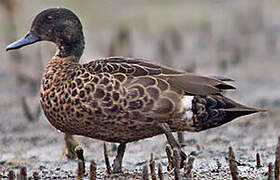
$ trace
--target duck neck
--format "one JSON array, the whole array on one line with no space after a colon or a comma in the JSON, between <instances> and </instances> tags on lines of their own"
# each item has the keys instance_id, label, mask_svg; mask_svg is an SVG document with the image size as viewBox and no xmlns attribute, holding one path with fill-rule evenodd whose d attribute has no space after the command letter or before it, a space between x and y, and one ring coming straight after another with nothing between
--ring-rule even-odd
<instances>
[{"instance_id":1,"label":"duck neck","mask_svg":"<svg viewBox=\"0 0 280 180\"><path fill-rule=\"evenodd\" d=\"M70 57L70 56L74 57L73 60L74 58L76 62L80 62L79 61L83 53L85 45L83 33L81 31L81 33L74 35L76 36L70 39L64 39L60 40L58 44L57 45L58 49L56 55L57 56L63 58Z\"/></svg>"}]
</instances>

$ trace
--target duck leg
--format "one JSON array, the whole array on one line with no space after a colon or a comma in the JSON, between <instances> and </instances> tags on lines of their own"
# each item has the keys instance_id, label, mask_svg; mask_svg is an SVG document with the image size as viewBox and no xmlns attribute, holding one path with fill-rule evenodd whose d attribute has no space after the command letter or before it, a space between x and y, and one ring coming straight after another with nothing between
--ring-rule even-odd
<instances>
[{"instance_id":1,"label":"duck leg","mask_svg":"<svg viewBox=\"0 0 280 180\"><path fill-rule=\"evenodd\" d=\"M65 143L65 147L63 151L62 156L60 158L61 161L63 157L65 154L67 158L71 160L75 158L76 157L76 153L75 148L80 145L81 145L81 142L80 142L73 137L73 135L66 133L65 134L64 139Z\"/></svg>"},{"instance_id":2,"label":"duck leg","mask_svg":"<svg viewBox=\"0 0 280 180\"><path fill-rule=\"evenodd\" d=\"M115 159L114 158L113 167L113 173L121 173L122 171L122 162L126 147L126 143L120 143L120 145L118 147L117 151L117 155Z\"/></svg>"},{"instance_id":3,"label":"duck leg","mask_svg":"<svg viewBox=\"0 0 280 180\"><path fill-rule=\"evenodd\" d=\"M182 151L180 146L178 142L177 142L172 134L172 132L168 124L166 123L162 123L160 124L159 125L159 126L163 132L166 136L167 139L169 143L172 148L173 149L177 149L180 154L181 158L180 168L181 167L182 169L184 165L184 161L187 159L187 155Z\"/></svg>"}]
</instances>

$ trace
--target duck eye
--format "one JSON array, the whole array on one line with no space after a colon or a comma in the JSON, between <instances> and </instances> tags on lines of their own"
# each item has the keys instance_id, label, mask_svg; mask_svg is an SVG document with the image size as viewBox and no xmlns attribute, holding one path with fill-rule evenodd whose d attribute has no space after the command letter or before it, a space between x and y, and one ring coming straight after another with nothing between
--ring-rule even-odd
<instances>
[{"instance_id":1,"label":"duck eye","mask_svg":"<svg viewBox=\"0 0 280 180\"><path fill-rule=\"evenodd\" d=\"M47 21L48 23L52 23L54 19L53 17L49 15L48 17L47 15Z\"/></svg>"}]
</instances>

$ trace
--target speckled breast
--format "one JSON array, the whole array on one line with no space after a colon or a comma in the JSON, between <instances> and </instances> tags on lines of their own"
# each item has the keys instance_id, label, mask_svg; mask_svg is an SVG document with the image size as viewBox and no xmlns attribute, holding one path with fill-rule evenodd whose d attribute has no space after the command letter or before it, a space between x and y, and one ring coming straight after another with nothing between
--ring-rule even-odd
<instances>
[{"instance_id":1,"label":"speckled breast","mask_svg":"<svg viewBox=\"0 0 280 180\"><path fill-rule=\"evenodd\" d=\"M128 112L125 110L128 105L125 88L121 86L122 78L118 78L108 73L102 73L95 75L90 74L78 64L74 65L73 64L69 65L66 63L57 63L51 62L48 66L41 83L41 103L44 113L51 124L60 131L74 134L81 135L112 142L127 142L134 141L148 137L151 137L162 133L157 128L154 122L147 122L145 117L135 111Z\"/></svg>"}]
</instances>

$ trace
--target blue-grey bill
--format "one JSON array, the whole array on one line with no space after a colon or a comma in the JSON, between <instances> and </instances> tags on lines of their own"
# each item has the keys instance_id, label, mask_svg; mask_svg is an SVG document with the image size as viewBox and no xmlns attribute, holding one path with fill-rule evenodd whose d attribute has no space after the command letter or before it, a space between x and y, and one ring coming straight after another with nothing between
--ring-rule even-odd
<instances>
[{"instance_id":1,"label":"blue-grey bill","mask_svg":"<svg viewBox=\"0 0 280 180\"><path fill-rule=\"evenodd\" d=\"M27 45L32 44L40 40L40 38L33 33L35 32L29 31L25 36L17 41L12 43L6 47L6 51L7 51L20 48Z\"/></svg>"}]
</instances>

